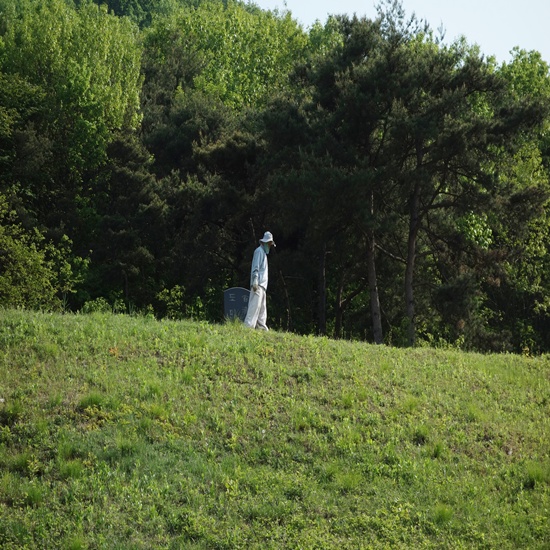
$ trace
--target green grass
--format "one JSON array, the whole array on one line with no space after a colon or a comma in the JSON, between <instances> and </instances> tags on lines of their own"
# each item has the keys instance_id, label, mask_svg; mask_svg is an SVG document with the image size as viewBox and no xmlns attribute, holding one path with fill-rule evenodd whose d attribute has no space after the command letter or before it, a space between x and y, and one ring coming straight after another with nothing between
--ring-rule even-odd
<instances>
[{"instance_id":1,"label":"green grass","mask_svg":"<svg viewBox=\"0 0 550 550\"><path fill-rule=\"evenodd\" d=\"M92 549L330 549L387 548L482 549L550 549L550 358L530 358L508 355L480 355L423 348L407 350L273 332L255 333L237 324L215 325L102 314L62 316L16 311L0 311L0 418L0 547L4 549L41 548Z\"/></svg>"}]
</instances>

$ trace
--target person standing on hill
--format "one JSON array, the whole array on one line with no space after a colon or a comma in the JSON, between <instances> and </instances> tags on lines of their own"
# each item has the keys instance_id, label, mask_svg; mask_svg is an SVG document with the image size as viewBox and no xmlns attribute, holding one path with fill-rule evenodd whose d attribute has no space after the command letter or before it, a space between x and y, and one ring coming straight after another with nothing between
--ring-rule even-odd
<instances>
[{"instance_id":1,"label":"person standing on hill","mask_svg":"<svg viewBox=\"0 0 550 550\"><path fill-rule=\"evenodd\" d=\"M268 262L267 257L271 248L276 246L273 239L273 235L267 230L262 239L258 240L260 244L254 252L251 269L250 284L251 288L249 297L248 310L244 322L247 327L268 331L266 323L267 318L266 299L266 294L268 283Z\"/></svg>"}]
</instances>

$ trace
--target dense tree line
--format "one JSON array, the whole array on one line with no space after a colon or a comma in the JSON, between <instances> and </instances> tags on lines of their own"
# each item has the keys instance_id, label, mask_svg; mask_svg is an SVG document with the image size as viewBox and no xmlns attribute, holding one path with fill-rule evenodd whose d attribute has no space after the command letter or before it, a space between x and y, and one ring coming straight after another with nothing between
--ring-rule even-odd
<instances>
[{"instance_id":1,"label":"dense tree line","mask_svg":"<svg viewBox=\"0 0 550 550\"><path fill-rule=\"evenodd\" d=\"M335 16L305 31L288 13L271 12L237 0L97 0L0 0L0 306L86 310L102 308L222 321L222 291L229 286L247 286L252 251L265 228L275 233L278 245L270 263L270 322L276 328L401 345L423 342L481 350L550 351L549 247L550 91L549 66L538 53L515 49L510 63L498 64L464 39L445 45L426 23L406 14L398 0L381 1L375 19Z\"/></svg>"}]
</instances>

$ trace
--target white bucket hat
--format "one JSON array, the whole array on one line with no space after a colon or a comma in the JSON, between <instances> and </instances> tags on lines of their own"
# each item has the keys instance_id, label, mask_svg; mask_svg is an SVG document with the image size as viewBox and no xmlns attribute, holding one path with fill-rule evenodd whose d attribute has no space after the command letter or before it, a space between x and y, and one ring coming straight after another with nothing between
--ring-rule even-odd
<instances>
[{"instance_id":1,"label":"white bucket hat","mask_svg":"<svg viewBox=\"0 0 550 550\"><path fill-rule=\"evenodd\" d=\"M268 231L267 230L264 234L263 238L258 241L264 243L269 243L269 242L273 243L273 246L277 246L276 245L274 242L272 233Z\"/></svg>"}]
</instances>

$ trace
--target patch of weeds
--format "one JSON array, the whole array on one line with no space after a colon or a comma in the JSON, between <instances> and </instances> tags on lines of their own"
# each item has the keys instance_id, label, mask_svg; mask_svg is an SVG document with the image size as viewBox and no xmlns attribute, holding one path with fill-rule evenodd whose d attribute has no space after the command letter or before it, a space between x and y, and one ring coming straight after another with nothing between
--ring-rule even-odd
<instances>
[{"instance_id":1,"label":"patch of weeds","mask_svg":"<svg viewBox=\"0 0 550 550\"><path fill-rule=\"evenodd\" d=\"M473 403L469 403L466 409L465 417L468 422L472 423L481 422L485 420L485 413L480 409L478 405Z\"/></svg>"},{"instance_id":2,"label":"patch of weeds","mask_svg":"<svg viewBox=\"0 0 550 550\"><path fill-rule=\"evenodd\" d=\"M343 409L350 409L352 408L354 404L355 398L354 394L350 391L344 391L342 395L341 401Z\"/></svg>"},{"instance_id":3,"label":"patch of weeds","mask_svg":"<svg viewBox=\"0 0 550 550\"><path fill-rule=\"evenodd\" d=\"M3 471L8 469L9 459L7 452L7 450L2 446L0 446L0 471Z\"/></svg>"},{"instance_id":4,"label":"patch of weeds","mask_svg":"<svg viewBox=\"0 0 550 550\"><path fill-rule=\"evenodd\" d=\"M362 441L362 435L358 427L351 424L345 424L336 439L335 446L341 455L345 455L355 452Z\"/></svg>"},{"instance_id":5,"label":"patch of weeds","mask_svg":"<svg viewBox=\"0 0 550 550\"><path fill-rule=\"evenodd\" d=\"M362 417L362 421L365 426L374 427L376 427L380 425L380 415L377 413L367 413Z\"/></svg>"},{"instance_id":6,"label":"patch of weeds","mask_svg":"<svg viewBox=\"0 0 550 550\"><path fill-rule=\"evenodd\" d=\"M32 541L32 538L30 530L25 521L21 519L13 519L4 522L0 522L0 534L4 533L3 539L15 543L10 548L29 548Z\"/></svg>"},{"instance_id":7,"label":"patch of weeds","mask_svg":"<svg viewBox=\"0 0 550 550\"><path fill-rule=\"evenodd\" d=\"M311 382L313 378L313 374L310 369L300 369L290 373L290 377L294 378L298 384Z\"/></svg>"},{"instance_id":8,"label":"patch of weeds","mask_svg":"<svg viewBox=\"0 0 550 550\"><path fill-rule=\"evenodd\" d=\"M102 427L113 420L113 413L94 406L92 407L86 407L82 412L85 422L84 426L89 432L94 431Z\"/></svg>"},{"instance_id":9,"label":"patch of weeds","mask_svg":"<svg viewBox=\"0 0 550 550\"><path fill-rule=\"evenodd\" d=\"M150 416L154 419L162 421L166 421L169 417L169 412L164 405L157 403L152 403L147 409Z\"/></svg>"},{"instance_id":10,"label":"patch of weeds","mask_svg":"<svg viewBox=\"0 0 550 550\"><path fill-rule=\"evenodd\" d=\"M344 471L338 472L335 476L334 482L337 489L340 493L345 495L354 491L361 487L363 480L362 475L358 472L351 470L349 471Z\"/></svg>"},{"instance_id":11,"label":"patch of weeds","mask_svg":"<svg viewBox=\"0 0 550 550\"><path fill-rule=\"evenodd\" d=\"M0 426L0 444L12 445L13 439L14 439L13 434L9 426Z\"/></svg>"},{"instance_id":12,"label":"patch of weeds","mask_svg":"<svg viewBox=\"0 0 550 550\"><path fill-rule=\"evenodd\" d=\"M419 408L420 402L418 398L414 396L409 396L402 402L401 407L402 411L409 414L414 412Z\"/></svg>"},{"instance_id":13,"label":"patch of weeds","mask_svg":"<svg viewBox=\"0 0 550 550\"><path fill-rule=\"evenodd\" d=\"M428 441L429 431L427 427L423 425L416 427L413 434L412 439L414 445L421 446L425 445Z\"/></svg>"},{"instance_id":14,"label":"patch of weeds","mask_svg":"<svg viewBox=\"0 0 550 550\"><path fill-rule=\"evenodd\" d=\"M196 542L204 538L207 531L201 520L202 518L196 512L189 510L182 510L169 516L168 521L168 529L171 534L176 535L181 535L181 542Z\"/></svg>"},{"instance_id":15,"label":"patch of weeds","mask_svg":"<svg viewBox=\"0 0 550 550\"><path fill-rule=\"evenodd\" d=\"M96 392L92 392L81 399L78 405L79 410L84 411L87 409L94 409L92 408L100 409L105 406L106 398L101 394Z\"/></svg>"},{"instance_id":16,"label":"patch of weeds","mask_svg":"<svg viewBox=\"0 0 550 550\"><path fill-rule=\"evenodd\" d=\"M399 464L400 460L394 445L391 444L387 446L383 455L382 462L387 466L395 466Z\"/></svg>"},{"instance_id":17,"label":"patch of weeds","mask_svg":"<svg viewBox=\"0 0 550 550\"><path fill-rule=\"evenodd\" d=\"M438 441L439 442L435 442L431 448L430 456L434 459L442 458L444 454L445 448L444 444L443 443Z\"/></svg>"},{"instance_id":18,"label":"patch of weeds","mask_svg":"<svg viewBox=\"0 0 550 550\"><path fill-rule=\"evenodd\" d=\"M60 352L60 348L56 343L52 342L45 342L38 345L34 346L36 355L39 361L43 361L44 362L49 360L54 359L59 356Z\"/></svg>"},{"instance_id":19,"label":"patch of weeds","mask_svg":"<svg viewBox=\"0 0 550 550\"><path fill-rule=\"evenodd\" d=\"M321 464L318 470L318 476L321 482L330 483L335 479L337 474L341 471L341 464L337 462L327 462Z\"/></svg>"},{"instance_id":20,"label":"patch of weeds","mask_svg":"<svg viewBox=\"0 0 550 550\"><path fill-rule=\"evenodd\" d=\"M23 414L24 408L22 404L19 400L15 400L8 403L3 407L0 408L0 426L13 427L18 420L20 420Z\"/></svg>"},{"instance_id":21,"label":"patch of weeds","mask_svg":"<svg viewBox=\"0 0 550 550\"><path fill-rule=\"evenodd\" d=\"M121 457L131 456L138 453L141 447L140 443L138 440L119 434L116 439L116 447Z\"/></svg>"},{"instance_id":22,"label":"patch of weeds","mask_svg":"<svg viewBox=\"0 0 550 550\"><path fill-rule=\"evenodd\" d=\"M81 460L75 459L74 460L60 461L59 468L60 474L63 479L76 479L81 478L84 470L84 466Z\"/></svg>"},{"instance_id":23,"label":"patch of weeds","mask_svg":"<svg viewBox=\"0 0 550 550\"><path fill-rule=\"evenodd\" d=\"M185 365L182 370L179 379L183 385L191 385L195 377L196 372L195 368L189 365Z\"/></svg>"},{"instance_id":24,"label":"patch of weeds","mask_svg":"<svg viewBox=\"0 0 550 550\"><path fill-rule=\"evenodd\" d=\"M32 465L34 458L29 451L25 451L12 456L9 462L9 471L16 472L25 475L30 475L32 470Z\"/></svg>"},{"instance_id":25,"label":"patch of weeds","mask_svg":"<svg viewBox=\"0 0 550 550\"><path fill-rule=\"evenodd\" d=\"M279 495L271 495L270 497L258 502L251 503L244 511L244 516L250 521L268 525L273 524L281 525L287 522L291 517L294 508L291 502Z\"/></svg>"},{"instance_id":26,"label":"patch of weeds","mask_svg":"<svg viewBox=\"0 0 550 550\"><path fill-rule=\"evenodd\" d=\"M52 409L53 409L60 406L61 405L63 401L63 397L61 393L57 393L59 394L53 394L49 396L48 401L48 407Z\"/></svg>"},{"instance_id":27,"label":"patch of weeds","mask_svg":"<svg viewBox=\"0 0 550 550\"><path fill-rule=\"evenodd\" d=\"M159 397L162 393L161 385L156 382L148 382L142 389L140 393L140 399L145 400L153 399Z\"/></svg>"},{"instance_id":28,"label":"patch of weeds","mask_svg":"<svg viewBox=\"0 0 550 550\"><path fill-rule=\"evenodd\" d=\"M443 504L439 504L434 507L433 513L433 518L435 525L442 526L449 523L453 516L453 512L452 508Z\"/></svg>"},{"instance_id":29,"label":"patch of weeds","mask_svg":"<svg viewBox=\"0 0 550 550\"><path fill-rule=\"evenodd\" d=\"M4 473L0 479L0 502L4 503L8 506L12 506L18 501L20 494L20 478L9 471Z\"/></svg>"},{"instance_id":30,"label":"patch of weeds","mask_svg":"<svg viewBox=\"0 0 550 550\"><path fill-rule=\"evenodd\" d=\"M550 465L537 462L531 462L526 465L525 472L525 477L523 483L523 488L530 490L534 490L538 485L550 483Z\"/></svg>"},{"instance_id":31,"label":"patch of weeds","mask_svg":"<svg viewBox=\"0 0 550 550\"><path fill-rule=\"evenodd\" d=\"M286 499L293 501L302 501L305 497L306 493L306 489L302 483L295 482L290 484L283 492Z\"/></svg>"},{"instance_id":32,"label":"patch of weeds","mask_svg":"<svg viewBox=\"0 0 550 550\"><path fill-rule=\"evenodd\" d=\"M141 417L138 423L138 433L145 435L148 433L151 428L153 424L153 420L149 417Z\"/></svg>"},{"instance_id":33,"label":"patch of weeds","mask_svg":"<svg viewBox=\"0 0 550 550\"><path fill-rule=\"evenodd\" d=\"M38 485L34 481L23 480L19 477L7 471L0 480L0 502L4 502L7 506L25 506L34 507L38 506L44 502L46 494L46 489Z\"/></svg>"},{"instance_id":34,"label":"patch of weeds","mask_svg":"<svg viewBox=\"0 0 550 550\"><path fill-rule=\"evenodd\" d=\"M45 496L45 490L42 488L34 484L29 484L22 489L24 503L26 506L35 507L39 506L44 500Z\"/></svg>"},{"instance_id":35,"label":"patch of weeds","mask_svg":"<svg viewBox=\"0 0 550 550\"><path fill-rule=\"evenodd\" d=\"M49 435L50 425L48 421L44 418L38 418L34 423L32 427L34 432L33 439L42 440L46 438L47 439Z\"/></svg>"},{"instance_id":36,"label":"patch of weeds","mask_svg":"<svg viewBox=\"0 0 550 550\"><path fill-rule=\"evenodd\" d=\"M63 550L85 550L88 546L85 538L81 533L76 535L70 535L65 538L63 545Z\"/></svg>"},{"instance_id":37,"label":"patch of weeds","mask_svg":"<svg viewBox=\"0 0 550 550\"><path fill-rule=\"evenodd\" d=\"M295 431L305 431L309 429L313 428L317 425L318 421L317 416L315 411L308 407L300 407L292 413L292 417L291 424Z\"/></svg>"},{"instance_id":38,"label":"patch of weeds","mask_svg":"<svg viewBox=\"0 0 550 550\"><path fill-rule=\"evenodd\" d=\"M58 445L57 452L58 459L63 460L68 460L84 456L76 442L69 439L69 436L62 435L60 441Z\"/></svg>"},{"instance_id":39,"label":"patch of weeds","mask_svg":"<svg viewBox=\"0 0 550 550\"><path fill-rule=\"evenodd\" d=\"M106 443L102 452L99 457L107 463L113 465L115 464L123 468L124 470L129 471L133 468L135 462L135 458L143 453L146 444L141 440L139 440L130 435L126 435L121 433L116 433L114 436L114 442L112 439Z\"/></svg>"}]
</instances>

